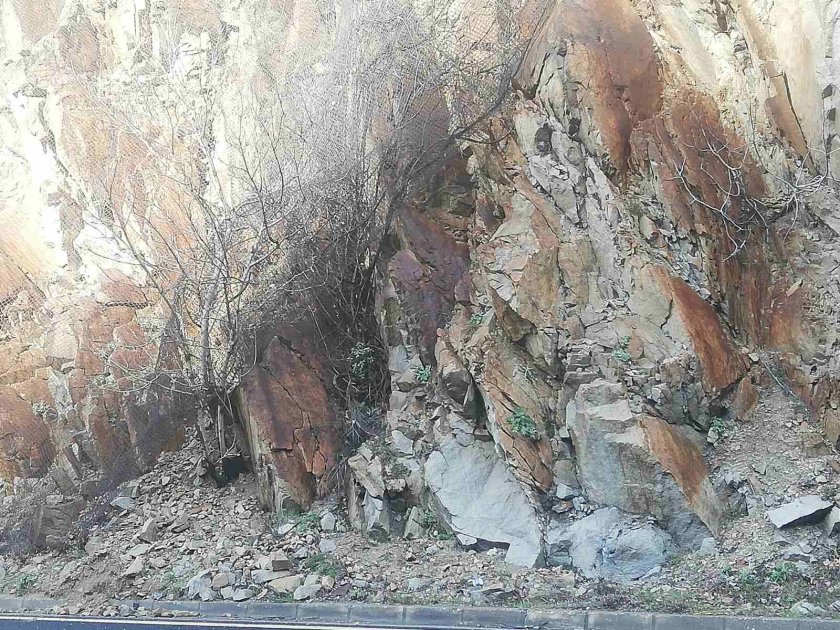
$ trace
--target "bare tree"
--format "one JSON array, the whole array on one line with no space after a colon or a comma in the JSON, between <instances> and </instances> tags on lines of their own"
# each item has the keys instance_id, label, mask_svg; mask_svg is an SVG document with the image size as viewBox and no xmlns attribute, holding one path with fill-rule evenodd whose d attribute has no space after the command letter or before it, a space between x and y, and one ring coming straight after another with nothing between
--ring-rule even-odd
<instances>
[{"instance_id":1,"label":"bare tree","mask_svg":"<svg viewBox=\"0 0 840 630\"><path fill-rule=\"evenodd\" d=\"M92 194L88 225L120 246L118 257L153 294L153 305L141 312L147 337L135 350L145 358L129 366L109 355L116 386L140 393L155 385L192 397L199 411L199 432L211 464L237 446L230 432L235 423L231 394L259 358L262 333L278 323L319 310L350 322L348 337L360 334L355 326L372 302L373 279L381 242L406 199L464 138L501 105L541 12L509 2L434 0L416 4L405 0L350 0L341 4L340 15L320 15L320 30L331 34L285 60L283 70L265 69L271 89L259 95L246 86L232 94L228 88L234 68L223 61L234 56L236 44L221 36L201 51L198 67L173 76L179 55L175 44L158 58L160 82L137 84L134 97L119 102L93 90L92 99L119 132L129 133L142 147L144 169L132 170L118 153ZM169 124L152 135L138 124L138 111L155 120L165 113ZM169 19L165 26L173 41L180 29ZM129 194L142 187L148 194Z\"/></svg>"}]
</instances>

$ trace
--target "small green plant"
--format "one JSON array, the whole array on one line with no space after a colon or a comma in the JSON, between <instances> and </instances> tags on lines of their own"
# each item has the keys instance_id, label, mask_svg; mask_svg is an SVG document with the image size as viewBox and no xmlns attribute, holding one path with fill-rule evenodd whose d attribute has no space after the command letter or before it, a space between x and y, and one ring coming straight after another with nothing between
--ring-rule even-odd
<instances>
[{"instance_id":1,"label":"small green plant","mask_svg":"<svg viewBox=\"0 0 840 630\"><path fill-rule=\"evenodd\" d=\"M408 478L411 474L410 469L401 462L395 461L390 465L388 469L391 477L399 479L404 479Z\"/></svg>"},{"instance_id":2,"label":"small green plant","mask_svg":"<svg viewBox=\"0 0 840 630\"><path fill-rule=\"evenodd\" d=\"M477 328L481 326L485 317L479 313L473 313L469 319L469 323L472 328Z\"/></svg>"},{"instance_id":3,"label":"small green plant","mask_svg":"<svg viewBox=\"0 0 840 630\"><path fill-rule=\"evenodd\" d=\"M311 556L304 561L304 567L323 576L336 577L340 566L336 559L323 553L319 553Z\"/></svg>"},{"instance_id":4,"label":"small green plant","mask_svg":"<svg viewBox=\"0 0 840 630\"><path fill-rule=\"evenodd\" d=\"M710 423L709 432L710 441L717 441L729 436L734 429L734 425L719 417L713 417Z\"/></svg>"},{"instance_id":5,"label":"small green plant","mask_svg":"<svg viewBox=\"0 0 840 630\"><path fill-rule=\"evenodd\" d=\"M318 529L320 521L319 515L315 512L308 512L298 515L294 520L294 527L296 531L302 533Z\"/></svg>"},{"instance_id":6,"label":"small green plant","mask_svg":"<svg viewBox=\"0 0 840 630\"><path fill-rule=\"evenodd\" d=\"M626 336L622 336L619 340L619 347L626 350L629 346L631 339L632 338L628 335L624 335Z\"/></svg>"},{"instance_id":7,"label":"small green plant","mask_svg":"<svg viewBox=\"0 0 840 630\"><path fill-rule=\"evenodd\" d=\"M24 573L17 578L16 587L17 594L23 594L29 592L33 588L34 588L38 581L37 575L32 573Z\"/></svg>"},{"instance_id":8,"label":"small green plant","mask_svg":"<svg viewBox=\"0 0 840 630\"><path fill-rule=\"evenodd\" d=\"M438 524L437 518L435 516L431 511L425 511L419 519L419 523L423 528L428 530L433 528L437 526Z\"/></svg>"},{"instance_id":9,"label":"small green plant","mask_svg":"<svg viewBox=\"0 0 840 630\"><path fill-rule=\"evenodd\" d=\"M422 384L426 384L430 382L432 374L429 366L422 365L418 365L413 368L414 374L418 381Z\"/></svg>"},{"instance_id":10,"label":"small green plant","mask_svg":"<svg viewBox=\"0 0 840 630\"><path fill-rule=\"evenodd\" d=\"M768 575L768 579L775 584L781 585L790 581L796 574L796 566L792 563L788 562L784 562L777 565L772 568Z\"/></svg>"},{"instance_id":11,"label":"small green plant","mask_svg":"<svg viewBox=\"0 0 840 630\"><path fill-rule=\"evenodd\" d=\"M738 584L743 588L750 587L754 587L758 585L758 579L752 572L747 569L743 569L738 573L737 580Z\"/></svg>"},{"instance_id":12,"label":"small green plant","mask_svg":"<svg viewBox=\"0 0 840 630\"><path fill-rule=\"evenodd\" d=\"M536 369L531 366L518 366L517 370L526 380L530 382L534 382L537 374Z\"/></svg>"},{"instance_id":13,"label":"small green plant","mask_svg":"<svg viewBox=\"0 0 840 630\"><path fill-rule=\"evenodd\" d=\"M368 378L370 369L375 359L375 350L366 344L359 342L351 348L349 358L351 376L357 381L362 381Z\"/></svg>"},{"instance_id":14,"label":"small green plant","mask_svg":"<svg viewBox=\"0 0 840 630\"><path fill-rule=\"evenodd\" d=\"M631 356L626 350L622 349L617 349L613 351L612 356L617 360L623 363L629 363L631 360Z\"/></svg>"},{"instance_id":15,"label":"small green plant","mask_svg":"<svg viewBox=\"0 0 840 630\"><path fill-rule=\"evenodd\" d=\"M534 420L520 407L516 407L508 421L508 423L514 433L532 440L539 440L539 435L538 428Z\"/></svg>"},{"instance_id":16,"label":"small green plant","mask_svg":"<svg viewBox=\"0 0 840 630\"><path fill-rule=\"evenodd\" d=\"M432 532L431 537L439 541L445 541L452 540L455 536L450 532L442 529L438 529Z\"/></svg>"}]
</instances>

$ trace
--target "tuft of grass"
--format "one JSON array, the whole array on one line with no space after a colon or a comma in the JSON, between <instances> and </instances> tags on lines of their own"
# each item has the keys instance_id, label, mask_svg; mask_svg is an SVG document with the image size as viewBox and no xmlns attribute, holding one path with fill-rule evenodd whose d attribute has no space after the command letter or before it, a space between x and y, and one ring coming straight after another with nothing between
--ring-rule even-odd
<instances>
[{"instance_id":1,"label":"tuft of grass","mask_svg":"<svg viewBox=\"0 0 840 630\"><path fill-rule=\"evenodd\" d=\"M796 575L797 571L796 567L793 563L787 562L782 562L771 569L768 575L768 579L775 584L780 585L787 583Z\"/></svg>"},{"instance_id":2,"label":"tuft of grass","mask_svg":"<svg viewBox=\"0 0 840 630\"><path fill-rule=\"evenodd\" d=\"M520 407L516 407L508 421L508 423L514 433L535 441L539 439L539 433L538 428L534 420Z\"/></svg>"},{"instance_id":3,"label":"tuft of grass","mask_svg":"<svg viewBox=\"0 0 840 630\"><path fill-rule=\"evenodd\" d=\"M308 557L304 562L304 567L309 570L324 576L328 576L336 578L339 570L341 566L335 558L326 554L320 553Z\"/></svg>"},{"instance_id":4,"label":"tuft of grass","mask_svg":"<svg viewBox=\"0 0 840 630\"><path fill-rule=\"evenodd\" d=\"M298 515L294 522L296 532L302 533L317 530L320 522L320 516L315 512L309 512Z\"/></svg>"},{"instance_id":5,"label":"tuft of grass","mask_svg":"<svg viewBox=\"0 0 840 630\"><path fill-rule=\"evenodd\" d=\"M17 594L25 594L34 588L37 584L38 580L38 576L33 573L24 573L17 578L16 585L16 590Z\"/></svg>"},{"instance_id":6,"label":"tuft of grass","mask_svg":"<svg viewBox=\"0 0 840 630\"><path fill-rule=\"evenodd\" d=\"M469 323L472 328L478 328L482 325L484 318L483 314L475 313L469 317Z\"/></svg>"}]
</instances>

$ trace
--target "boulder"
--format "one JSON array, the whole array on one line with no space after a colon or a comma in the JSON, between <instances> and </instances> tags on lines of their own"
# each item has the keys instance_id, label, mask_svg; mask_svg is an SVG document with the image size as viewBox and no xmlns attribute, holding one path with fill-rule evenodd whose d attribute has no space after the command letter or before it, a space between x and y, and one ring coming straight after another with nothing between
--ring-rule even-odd
<instances>
[{"instance_id":1,"label":"boulder","mask_svg":"<svg viewBox=\"0 0 840 630\"><path fill-rule=\"evenodd\" d=\"M320 481L334 465L339 438L337 429L339 424L329 387L331 377L324 358L315 349L309 333L284 328L267 346L259 363L247 373L239 389L239 409L245 425L249 448L259 486L261 503L270 510L293 504L306 509L318 495Z\"/></svg>"},{"instance_id":2,"label":"boulder","mask_svg":"<svg viewBox=\"0 0 840 630\"><path fill-rule=\"evenodd\" d=\"M567 417L567 425L577 455L578 477L588 499L593 502L616 507L631 513L652 515L668 529L680 544L697 546L710 532L717 534L722 516L722 509L708 477L708 471L699 447L677 428L653 416L633 413L620 385L600 380L581 386L577 393L573 413Z\"/></svg>"},{"instance_id":3,"label":"boulder","mask_svg":"<svg viewBox=\"0 0 840 630\"><path fill-rule=\"evenodd\" d=\"M556 565L570 564L588 578L602 578L625 583L642 578L655 568L662 565L675 550L673 540L668 533L649 523L636 523L618 509L610 507L598 510L566 527L551 528L547 537L547 552L549 561Z\"/></svg>"},{"instance_id":4,"label":"boulder","mask_svg":"<svg viewBox=\"0 0 840 630\"><path fill-rule=\"evenodd\" d=\"M825 500L816 495L807 495L798 498L793 501L767 512L768 519L778 528L815 523L829 514L834 506L834 502Z\"/></svg>"},{"instance_id":5,"label":"boulder","mask_svg":"<svg viewBox=\"0 0 840 630\"><path fill-rule=\"evenodd\" d=\"M444 521L455 534L464 534L489 545L507 547L506 562L521 566L535 566L542 561L541 526L535 510L523 488L517 481L491 444L476 442L468 446L462 446L449 437L440 445L438 450L431 453L425 465L425 476L430 492L440 508Z\"/></svg>"},{"instance_id":6,"label":"boulder","mask_svg":"<svg viewBox=\"0 0 840 630\"><path fill-rule=\"evenodd\" d=\"M268 583L268 587L279 593L292 593L303 584L303 578L299 575L292 576L282 577L273 580Z\"/></svg>"}]
</instances>

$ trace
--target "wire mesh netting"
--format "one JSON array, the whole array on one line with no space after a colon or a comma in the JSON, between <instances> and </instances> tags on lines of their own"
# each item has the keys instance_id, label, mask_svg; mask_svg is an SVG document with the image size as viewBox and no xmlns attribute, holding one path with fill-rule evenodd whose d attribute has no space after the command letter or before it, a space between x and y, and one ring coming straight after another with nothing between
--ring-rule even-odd
<instances>
[{"instance_id":1,"label":"wire mesh netting","mask_svg":"<svg viewBox=\"0 0 840 630\"><path fill-rule=\"evenodd\" d=\"M314 305L341 310L335 295L371 300L361 285L399 206L480 123L503 103L513 75L543 14L545 3L514 0L351 0L340 2L165 0L128 8L119 1L99 10L94 2L18 2L7 20L15 21L21 38L0 43L12 107L0 115L4 151L0 151L0 169L10 183L0 184L0 334L14 355L0 362L1 390L32 408L14 416L0 408L4 476L9 479L7 515L15 504L33 514L32 522L16 529L7 518L5 540L20 546L44 543L43 510L31 505L50 506L56 520L79 516L75 495L96 496L136 474L197 415L209 424L233 413L229 396L259 356L261 338L281 321L309 315Z\"/></svg>"}]
</instances>

